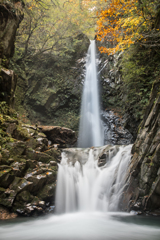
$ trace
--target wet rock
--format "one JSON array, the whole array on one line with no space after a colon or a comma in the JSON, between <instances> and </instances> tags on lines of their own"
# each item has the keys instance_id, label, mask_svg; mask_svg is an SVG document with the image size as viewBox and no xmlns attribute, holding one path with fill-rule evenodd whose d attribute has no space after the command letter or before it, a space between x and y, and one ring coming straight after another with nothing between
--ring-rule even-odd
<instances>
[{"instance_id":1,"label":"wet rock","mask_svg":"<svg viewBox=\"0 0 160 240\"><path fill-rule=\"evenodd\" d=\"M128 209L133 209L139 202L142 211L146 211L149 209L156 209L160 207L160 178L159 173L160 163L159 159L160 159L160 102L160 92L159 94L160 81L155 81L150 99L150 102L147 108L142 122L139 129L139 133L136 141L133 146L132 150L133 156L128 172L127 178L129 183L125 194L125 198L131 203L128 205Z\"/></svg>"},{"instance_id":2,"label":"wet rock","mask_svg":"<svg viewBox=\"0 0 160 240\"><path fill-rule=\"evenodd\" d=\"M53 144L62 144L60 145L66 144L73 145L77 140L76 135L75 137L75 132L70 129L62 127L56 126L39 126L39 128L44 134L45 132L45 134L50 141L52 141Z\"/></svg>"},{"instance_id":3,"label":"wet rock","mask_svg":"<svg viewBox=\"0 0 160 240\"><path fill-rule=\"evenodd\" d=\"M55 158L56 160L59 156L60 158L61 152L56 150L58 149L57 148L51 148L46 151L45 152L46 154Z\"/></svg>"},{"instance_id":4,"label":"wet rock","mask_svg":"<svg viewBox=\"0 0 160 240\"><path fill-rule=\"evenodd\" d=\"M30 160L30 159L26 161L27 168L29 169L33 169L37 167L38 162L35 160Z\"/></svg>"},{"instance_id":5,"label":"wet rock","mask_svg":"<svg viewBox=\"0 0 160 240\"><path fill-rule=\"evenodd\" d=\"M104 144L123 145L127 145L132 143L133 141L133 137L132 135L124 126L125 121L124 120L116 111L108 110L104 111L101 111L101 116L103 121L104 133Z\"/></svg>"},{"instance_id":6,"label":"wet rock","mask_svg":"<svg viewBox=\"0 0 160 240\"><path fill-rule=\"evenodd\" d=\"M0 204L6 207L11 207L13 203L16 196L16 191L8 189L6 190L5 191L0 197Z\"/></svg>"},{"instance_id":7,"label":"wet rock","mask_svg":"<svg viewBox=\"0 0 160 240\"><path fill-rule=\"evenodd\" d=\"M53 171L50 170L46 172L47 180L47 184L50 184L56 181L57 173L57 172L53 170Z\"/></svg>"},{"instance_id":8,"label":"wet rock","mask_svg":"<svg viewBox=\"0 0 160 240\"><path fill-rule=\"evenodd\" d=\"M30 176L26 179L31 182L32 182L32 187L31 192L37 193L35 192L37 192L41 189L42 189L45 183L46 183L46 179L47 179L45 174L42 175L41 173L40 175Z\"/></svg>"},{"instance_id":9,"label":"wet rock","mask_svg":"<svg viewBox=\"0 0 160 240\"><path fill-rule=\"evenodd\" d=\"M10 168L0 171L0 187L6 188L9 187L9 186L14 179L14 174L13 176L11 172L12 170L13 169Z\"/></svg>"},{"instance_id":10,"label":"wet rock","mask_svg":"<svg viewBox=\"0 0 160 240\"><path fill-rule=\"evenodd\" d=\"M49 184L43 187L43 189L36 195L40 198L38 199L41 199L47 202L52 200L53 202L53 198L55 195L55 189L56 185L54 184Z\"/></svg>"},{"instance_id":11,"label":"wet rock","mask_svg":"<svg viewBox=\"0 0 160 240\"><path fill-rule=\"evenodd\" d=\"M50 165L53 166L57 166L57 162L53 161L50 161Z\"/></svg>"},{"instance_id":12,"label":"wet rock","mask_svg":"<svg viewBox=\"0 0 160 240\"><path fill-rule=\"evenodd\" d=\"M10 150L10 156L13 156L14 157L18 155L20 156L21 155L25 152L26 146L25 142L21 141L16 141L18 142L10 143L9 142L9 146L13 149Z\"/></svg>"},{"instance_id":13,"label":"wet rock","mask_svg":"<svg viewBox=\"0 0 160 240\"><path fill-rule=\"evenodd\" d=\"M31 191L32 190L33 182L27 181L26 180L26 179L22 179L22 180L19 186L18 187L20 191L24 190L22 191L27 190Z\"/></svg>"},{"instance_id":14,"label":"wet rock","mask_svg":"<svg viewBox=\"0 0 160 240\"><path fill-rule=\"evenodd\" d=\"M26 155L28 159L35 160L40 161L38 162L49 163L50 161L54 161L54 158L45 153L36 151L32 149L27 149L26 151Z\"/></svg>"},{"instance_id":15,"label":"wet rock","mask_svg":"<svg viewBox=\"0 0 160 240\"><path fill-rule=\"evenodd\" d=\"M40 137L36 139L39 144L39 145L43 145L43 144L47 146L48 146L48 142L47 138Z\"/></svg>"},{"instance_id":16,"label":"wet rock","mask_svg":"<svg viewBox=\"0 0 160 240\"><path fill-rule=\"evenodd\" d=\"M28 191L23 191L21 192L17 195L16 200L18 202L24 202L28 203L32 201L34 198L33 194L32 196L31 193Z\"/></svg>"}]
</instances>

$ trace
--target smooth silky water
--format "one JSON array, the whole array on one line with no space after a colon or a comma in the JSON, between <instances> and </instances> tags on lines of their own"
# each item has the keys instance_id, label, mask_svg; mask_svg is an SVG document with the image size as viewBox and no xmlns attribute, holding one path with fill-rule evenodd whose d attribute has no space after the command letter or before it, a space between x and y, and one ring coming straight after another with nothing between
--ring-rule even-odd
<instances>
[{"instance_id":1,"label":"smooth silky water","mask_svg":"<svg viewBox=\"0 0 160 240\"><path fill-rule=\"evenodd\" d=\"M96 56L96 49L95 42L96 41L92 40L89 47L87 55L86 68L86 75L84 83L83 90L81 105L80 123L79 130L78 143L78 147L84 148L89 147L96 146L100 146L104 145L104 141L102 124L100 116L100 109L99 92L99 88L97 75Z\"/></svg>"},{"instance_id":2,"label":"smooth silky water","mask_svg":"<svg viewBox=\"0 0 160 240\"><path fill-rule=\"evenodd\" d=\"M127 146L105 146L97 148L75 149L65 149L62 155L62 159L59 165L56 195L56 212L45 217L33 218L24 218L2 221L0 221L0 240L160 240L160 219L158 218L137 216L127 213L118 212L119 206L119 201L124 188L126 172L131 158L131 145ZM98 83L96 75L96 63L95 42L91 40L91 44L88 53L88 60L86 70L86 76L82 100L80 129L79 140L79 147L103 146L103 137L100 116L100 112L98 92ZM100 153L107 153L106 163L100 168L98 162Z\"/></svg>"},{"instance_id":3,"label":"smooth silky water","mask_svg":"<svg viewBox=\"0 0 160 240\"><path fill-rule=\"evenodd\" d=\"M69 151L65 150L62 154L62 160L59 166L56 200L56 213L45 217L23 219L18 219L0 222L0 239L3 240L84 240L160 240L160 219L158 218L137 216L127 213L118 212L119 201L124 185L125 175L131 156L131 145L127 146L110 146L108 154L109 156L106 163L103 167L98 167L98 158L99 152L104 150L105 147L92 149L74 149ZM88 153L88 161L86 156Z\"/></svg>"}]
</instances>

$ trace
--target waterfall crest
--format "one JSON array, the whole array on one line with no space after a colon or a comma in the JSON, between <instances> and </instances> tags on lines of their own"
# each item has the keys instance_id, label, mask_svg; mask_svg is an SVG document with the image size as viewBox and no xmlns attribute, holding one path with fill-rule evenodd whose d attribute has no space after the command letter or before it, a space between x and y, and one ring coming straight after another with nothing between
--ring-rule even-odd
<instances>
[{"instance_id":1,"label":"waterfall crest","mask_svg":"<svg viewBox=\"0 0 160 240\"><path fill-rule=\"evenodd\" d=\"M83 90L81 108L80 124L79 131L78 143L78 147L84 148L85 147L98 146L102 146L104 143L102 131L102 126L100 116L99 90L97 77L96 60L96 49L95 42L96 41L92 40L88 50L87 56L86 71L86 75Z\"/></svg>"},{"instance_id":2,"label":"waterfall crest","mask_svg":"<svg viewBox=\"0 0 160 240\"><path fill-rule=\"evenodd\" d=\"M100 148L88 149L84 149L82 153L82 149L75 149L65 150L62 154L62 158L61 162L59 166L56 196L56 209L57 213L71 212L78 211L114 211L118 210L119 202L120 197L123 190L124 185L125 181L125 176L131 156L131 150L132 144L127 146L104 146ZM106 151L108 155L106 164L102 167L98 167L98 162L99 156L105 153ZM83 157L88 154L88 159Z\"/></svg>"}]
</instances>

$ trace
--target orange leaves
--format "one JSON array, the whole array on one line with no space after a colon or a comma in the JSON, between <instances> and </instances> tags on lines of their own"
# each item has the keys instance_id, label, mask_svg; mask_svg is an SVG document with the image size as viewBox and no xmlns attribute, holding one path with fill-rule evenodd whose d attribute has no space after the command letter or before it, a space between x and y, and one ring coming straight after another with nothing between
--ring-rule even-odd
<instances>
[{"instance_id":1,"label":"orange leaves","mask_svg":"<svg viewBox=\"0 0 160 240\"><path fill-rule=\"evenodd\" d=\"M141 10L137 8L137 4L138 0L106 0L107 4L107 7L99 12L98 16L99 18L97 22L97 40L100 41L107 40L107 42L112 42L114 46L114 47L111 48L101 47L98 49L102 52L105 52L109 54L112 54L120 50L123 50L133 44L138 37L140 37L138 30L139 26L145 26L145 22Z\"/></svg>"}]
</instances>

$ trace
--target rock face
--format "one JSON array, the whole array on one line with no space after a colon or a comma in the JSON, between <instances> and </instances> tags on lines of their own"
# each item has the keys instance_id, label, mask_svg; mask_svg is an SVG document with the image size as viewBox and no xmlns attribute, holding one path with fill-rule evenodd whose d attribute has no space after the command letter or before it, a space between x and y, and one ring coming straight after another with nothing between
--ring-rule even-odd
<instances>
[{"instance_id":1,"label":"rock face","mask_svg":"<svg viewBox=\"0 0 160 240\"><path fill-rule=\"evenodd\" d=\"M70 129L62 127L56 126L39 126L39 129L47 136L48 140L50 140L53 144L66 145L70 145L70 146L74 144L77 140L76 135L75 137L75 132Z\"/></svg>"},{"instance_id":2,"label":"rock face","mask_svg":"<svg viewBox=\"0 0 160 240\"><path fill-rule=\"evenodd\" d=\"M1 3L0 6L0 37L1 41L0 50L0 65L3 63L6 67L8 62L7 58L8 59L11 58L13 56L14 52L14 47L16 32L19 25L23 18L23 9L24 5L23 5L22 1L10 1L7 3ZM6 61L5 63L3 62Z\"/></svg>"},{"instance_id":3,"label":"rock face","mask_svg":"<svg viewBox=\"0 0 160 240\"><path fill-rule=\"evenodd\" d=\"M110 144L115 145L127 145L133 143L133 137L131 133L124 127L126 121L124 117L116 110L116 111L111 110L101 111L102 122L103 120L104 136L104 145Z\"/></svg>"},{"instance_id":4,"label":"rock face","mask_svg":"<svg viewBox=\"0 0 160 240\"><path fill-rule=\"evenodd\" d=\"M109 122L110 115L111 117L111 123L107 128L108 130L111 129L110 125L112 125L114 117L116 120L116 116L120 115L121 117L123 114L123 121L120 117L121 126L126 134L122 134L122 130L120 136L118 133L117 138L114 132L115 138L112 137L113 141L112 142L112 139L110 143L115 144L128 144L132 142L136 139L137 135L137 131L136 130L140 122L135 120L134 116L129 113L124 109L124 105L123 101L124 101L126 97L124 92L123 89L123 79L121 71L122 52L118 55L115 55L109 56L106 54L100 54L99 73L101 80L101 89L102 94L101 97L103 110L102 117L105 123ZM99 46L99 42L97 42L97 46ZM124 139L121 142L120 138Z\"/></svg>"},{"instance_id":5,"label":"rock face","mask_svg":"<svg viewBox=\"0 0 160 240\"><path fill-rule=\"evenodd\" d=\"M13 56L14 52L14 45L16 33L18 27L23 18L23 10L24 4L20 1L9 1L5 3L0 3L0 101L5 101L11 106L13 105L14 99L14 95L17 79L17 78L12 70L7 69L9 65L9 59Z\"/></svg>"},{"instance_id":6,"label":"rock face","mask_svg":"<svg viewBox=\"0 0 160 240\"><path fill-rule=\"evenodd\" d=\"M138 44L134 44L124 51L113 55L108 55L104 53L100 54L99 74L101 79L102 93L102 98L103 110L110 110L119 112L123 115L124 123L124 127L132 134L134 142L136 140L138 131L138 127L142 120L143 119L144 109L149 102L149 98L154 80L157 78L155 68L159 69L159 58L157 50L153 51L149 48L142 47ZM112 47L110 42L105 42L101 43L104 47L108 46ZM151 51L154 57L153 58L148 57ZM100 42L98 41L97 45L99 46Z\"/></svg>"},{"instance_id":7,"label":"rock face","mask_svg":"<svg viewBox=\"0 0 160 240\"><path fill-rule=\"evenodd\" d=\"M125 195L123 197L123 206L128 206L124 209L131 210L129 209L145 211L150 210L154 210L160 207L160 82L158 79L154 84L149 104L147 108L142 122L140 126L139 133L136 141L132 149L133 157L129 169L127 178L128 184Z\"/></svg>"},{"instance_id":8,"label":"rock face","mask_svg":"<svg viewBox=\"0 0 160 240\"><path fill-rule=\"evenodd\" d=\"M14 94L16 87L17 81L17 77L13 71L8 69L1 68L1 72L0 74L2 78L1 77L0 84L0 88L1 90L0 95L0 99L6 101L9 106L13 107L15 95Z\"/></svg>"},{"instance_id":9,"label":"rock face","mask_svg":"<svg viewBox=\"0 0 160 240\"><path fill-rule=\"evenodd\" d=\"M1 138L0 159L0 204L3 208L0 217L3 218L15 217L17 215L11 214L7 214L6 209L16 214L25 216L41 214L53 210L58 165L56 164L60 162L60 152L54 143L61 145L63 142L63 145L76 141L75 134L72 130L59 127L40 127L22 124L16 120L6 115L5 114L0 122L0 127L4 131L0 133L3 134L6 140L4 143Z\"/></svg>"}]
</instances>

